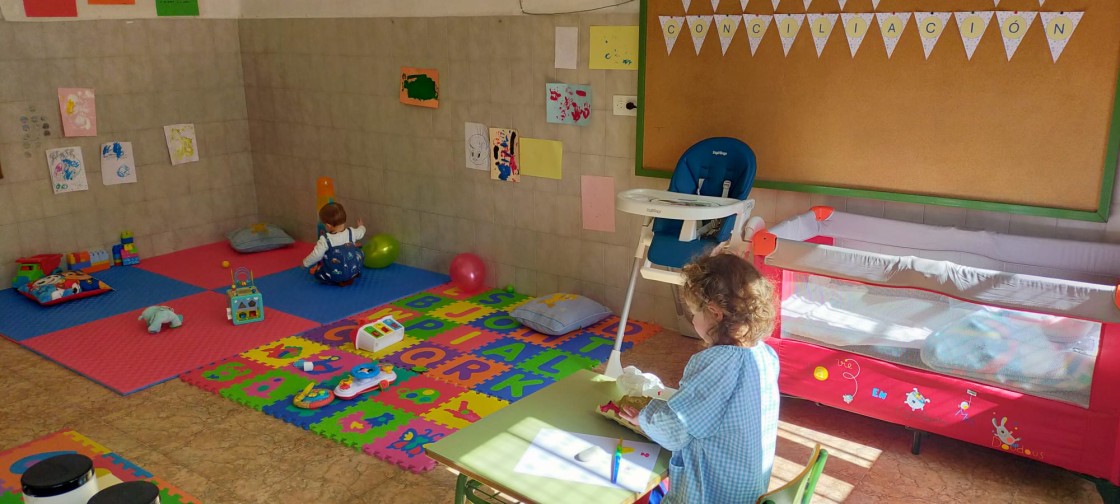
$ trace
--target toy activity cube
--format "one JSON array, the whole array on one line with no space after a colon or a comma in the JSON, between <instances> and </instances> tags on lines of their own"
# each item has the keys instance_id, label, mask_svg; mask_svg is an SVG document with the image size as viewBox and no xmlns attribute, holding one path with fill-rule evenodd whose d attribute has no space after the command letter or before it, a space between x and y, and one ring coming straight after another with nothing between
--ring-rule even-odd
<instances>
[{"instance_id":1,"label":"toy activity cube","mask_svg":"<svg viewBox=\"0 0 1120 504\"><path fill-rule=\"evenodd\" d=\"M226 292L229 299L229 308L227 308L227 319L231 320L234 325L240 325L264 320L264 308L262 295L255 286L251 271L243 267L239 267L231 273L233 280L230 289Z\"/></svg>"},{"instance_id":2,"label":"toy activity cube","mask_svg":"<svg viewBox=\"0 0 1120 504\"><path fill-rule=\"evenodd\" d=\"M387 316L373 322L363 325L355 332L354 341L355 348L373 352L379 351L403 340L405 334L404 327L391 316Z\"/></svg>"}]
</instances>

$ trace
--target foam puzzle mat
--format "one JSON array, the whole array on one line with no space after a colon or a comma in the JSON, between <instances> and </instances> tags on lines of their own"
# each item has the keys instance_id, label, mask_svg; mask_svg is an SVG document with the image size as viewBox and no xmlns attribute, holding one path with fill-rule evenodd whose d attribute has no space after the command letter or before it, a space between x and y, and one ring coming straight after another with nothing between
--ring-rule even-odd
<instances>
[{"instance_id":1,"label":"foam puzzle mat","mask_svg":"<svg viewBox=\"0 0 1120 504\"><path fill-rule=\"evenodd\" d=\"M591 327L560 336L547 336L524 327L507 313L531 297L494 289L470 297L445 284L307 331L272 342L181 375L182 381L415 472L431 471L438 464L425 455L424 446L454 432L581 369L592 369L608 358L620 320L613 316ZM374 390L349 401L336 399L323 408L310 410L295 407L291 400L311 382L322 388L333 388L355 365L373 361L392 364L398 379L383 390ZM390 314L405 327L406 335L402 341L375 353L354 348L351 337L361 325ZM632 320L627 323L624 351L661 331L659 326ZM301 360L313 363L312 372L295 365Z\"/></svg>"},{"instance_id":2,"label":"foam puzzle mat","mask_svg":"<svg viewBox=\"0 0 1120 504\"><path fill-rule=\"evenodd\" d=\"M54 433L0 453L0 504L16 504L24 502L21 491L21 478L23 473L34 464L52 456L64 454L82 454L92 459L99 486L103 489L117 483L140 480L150 481L160 488L160 501L164 504L184 504L201 502L164 480L147 471L106 447L73 430L66 430Z\"/></svg>"}]
</instances>

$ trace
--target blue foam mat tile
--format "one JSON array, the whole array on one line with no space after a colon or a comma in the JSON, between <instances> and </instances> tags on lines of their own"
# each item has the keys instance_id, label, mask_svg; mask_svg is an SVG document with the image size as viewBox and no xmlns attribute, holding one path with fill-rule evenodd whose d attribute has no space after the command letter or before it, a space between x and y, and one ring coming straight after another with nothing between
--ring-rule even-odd
<instances>
[{"instance_id":1,"label":"blue foam mat tile","mask_svg":"<svg viewBox=\"0 0 1120 504\"><path fill-rule=\"evenodd\" d=\"M351 285L343 287L320 283L303 268L298 267L254 279L255 283L262 296L266 311L271 308L323 324L336 321L411 294L449 282L447 275L402 265L394 264L382 269L364 269L362 274ZM214 291L224 293L227 288L223 287Z\"/></svg>"},{"instance_id":2,"label":"blue foam mat tile","mask_svg":"<svg viewBox=\"0 0 1120 504\"><path fill-rule=\"evenodd\" d=\"M154 273L136 268L124 266L93 273L94 277L108 284L114 290L98 295L45 307L41 306L12 288L0 290L0 334L16 341L23 341L34 337L135 310L139 311L148 306L164 303L203 291L203 289Z\"/></svg>"}]
</instances>

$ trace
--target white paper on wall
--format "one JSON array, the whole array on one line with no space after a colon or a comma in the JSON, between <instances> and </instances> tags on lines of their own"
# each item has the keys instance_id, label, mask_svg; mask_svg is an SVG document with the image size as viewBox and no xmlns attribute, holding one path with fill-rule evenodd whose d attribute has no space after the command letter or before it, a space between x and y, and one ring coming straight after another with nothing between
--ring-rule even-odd
<instances>
[{"instance_id":1,"label":"white paper on wall","mask_svg":"<svg viewBox=\"0 0 1120 504\"><path fill-rule=\"evenodd\" d=\"M808 20L816 49L818 57L819 58L830 37L837 18L839 14L833 13L825 14L808 14Z\"/></svg>"},{"instance_id":2,"label":"white paper on wall","mask_svg":"<svg viewBox=\"0 0 1120 504\"><path fill-rule=\"evenodd\" d=\"M487 126L483 124L470 122L466 122L464 129L465 151L465 167L471 169L489 171L489 131Z\"/></svg>"},{"instance_id":3,"label":"white paper on wall","mask_svg":"<svg viewBox=\"0 0 1120 504\"><path fill-rule=\"evenodd\" d=\"M555 27L555 58L554 67L560 69L577 69L578 53L578 27Z\"/></svg>"},{"instance_id":4,"label":"white paper on wall","mask_svg":"<svg viewBox=\"0 0 1120 504\"><path fill-rule=\"evenodd\" d=\"M102 144L100 153L102 178L104 185L115 185L125 183L136 183L137 179L135 161L131 142L111 142Z\"/></svg>"},{"instance_id":5,"label":"white paper on wall","mask_svg":"<svg viewBox=\"0 0 1120 504\"><path fill-rule=\"evenodd\" d=\"M949 12L917 12L915 16L920 37L922 41L925 57L928 61L929 56L943 33L946 25L951 15Z\"/></svg>"},{"instance_id":6,"label":"white paper on wall","mask_svg":"<svg viewBox=\"0 0 1120 504\"><path fill-rule=\"evenodd\" d=\"M722 54L726 55L727 50L735 35L742 19L741 15L718 15L714 15L717 32L720 40Z\"/></svg>"},{"instance_id":7,"label":"white paper on wall","mask_svg":"<svg viewBox=\"0 0 1120 504\"><path fill-rule=\"evenodd\" d=\"M911 13L907 12L901 12L899 13L876 13L875 17L879 26L884 42L886 51L890 60L896 46L910 19Z\"/></svg>"},{"instance_id":8,"label":"white paper on wall","mask_svg":"<svg viewBox=\"0 0 1120 504\"><path fill-rule=\"evenodd\" d=\"M744 20L744 25L750 45L752 57L754 55L772 19L772 15L743 14Z\"/></svg>"},{"instance_id":9,"label":"white paper on wall","mask_svg":"<svg viewBox=\"0 0 1120 504\"><path fill-rule=\"evenodd\" d=\"M687 13L691 3L691 0L682 0L682 4L685 12Z\"/></svg>"},{"instance_id":10,"label":"white paper on wall","mask_svg":"<svg viewBox=\"0 0 1120 504\"><path fill-rule=\"evenodd\" d=\"M775 23L782 41L784 53L788 56L789 51L799 32L805 18L805 14L774 14Z\"/></svg>"},{"instance_id":11,"label":"white paper on wall","mask_svg":"<svg viewBox=\"0 0 1120 504\"><path fill-rule=\"evenodd\" d=\"M668 54L670 54L681 31L684 25L685 17L681 16L659 16Z\"/></svg>"},{"instance_id":12,"label":"white paper on wall","mask_svg":"<svg viewBox=\"0 0 1120 504\"><path fill-rule=\"evenodd\" d=\"M164 126L165 138L167 144L172 165L177 165L192 162L198 162L199 156L197 141L194 124L178 124L172 125Z\"/></svg>"},{"instance_id":13,"label":"white paper on wall","mask_svg":"<svg viewBox=\"0 0 1120 504\"><path fill-rule=\"evenodd\" d=\"M968 59L970 60L985 33L993 15L993 11L972 11L970 12L955 12L954 14L964 45Z\"/></svg>"},{"instance_id":14,"label":"white paper on wall","mask_svg":"<svg viewBox=\"0 0 1120 504\"><path fill-rule=\"evenodd\" d=\"M86 171L80 146L45 150L54 194L88 190Z\"/></svg>"},{"instance_id":15,"label":"white paper on wall","mask_svg":"<svg viewBox=\"0 0 1120 504\"><path fill-rule=\"evenodd\" d=\"M1047 37L1053 61L1057 62L1069 40L1072 36L1084 13L1082 12L1040 12L1044 30Z\"/></svg>"},{"instance_id":16,"label":"white paper on wall","mask_svg":"<svg viewBox=\"0 0 1120 504\"><path fill-rule=\"evenodd\" d=\"M841 18L852 57L854 58L866 35L872 22L874 14L870 13L842 13Z\"/></svg>"},{"instance_id":17,"label":"white paper on wall","mask_svg":"<svg viewBox=\"0 0 1120 504\"><path fill-rule=\"evenodd\" d=\"M712 16L687 16L689 30L693 41L696 54L699 55L702 46L711 25L712 20Z\"/></svg>"},{"instance_id":18,"label":"white paper on wall","mask_svg":"<svg viewBox=\"0 0 1120 504\"><path fill-rule=\"evenodd\" d=\"M1036 17L1038 12L1000 11L996 13L1000 27L1001 33L1004 43L1007 59L1010 61Z\"/></svg>"}]
</instances>

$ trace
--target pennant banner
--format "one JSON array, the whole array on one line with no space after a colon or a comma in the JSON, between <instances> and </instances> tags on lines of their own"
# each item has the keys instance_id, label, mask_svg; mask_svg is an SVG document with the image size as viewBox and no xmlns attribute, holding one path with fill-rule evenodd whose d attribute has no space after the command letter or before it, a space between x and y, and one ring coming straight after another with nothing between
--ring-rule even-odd
<instances>
[{"instance_id":1,"label":"pennant banner","mask_svg":"<svg viewBox=\"0 0 1120 504\"><path fill-rule=\"evenodd\" d=\"M777 9L779 5L781 0L772 0L772 4L774 9L776 10Z\"/></svg>"},{"instance_id":2,"label":"pennant banner","mask_svg":"<svg viewBox=\"0 0 1120 504\"><path fill-rule=\"evenodd\" d=\"M915 14L917 25L922 42L925 55L927 60L942 34L949 19L952 14L948 12L920 12Z\"/></svg>"},{"instance_id":3,"label":"pennant banner","mask_svg":"<svg viewBox=\"0 0 1120 504\"><path fill-rule=\"evenodd\" d=\"M684 8L684 12L687 13L691 3L691 0L682 0L682 4Z\"/></svg>"},{"instance_id":4,"label":"pennant banner","mask_svg":"<svg viewBox=\"0 0 1120 504\"><path fill-rule=\"evenodd\" d=\"M740 0L741 10L745 12L746 9L749 3L749 0Z\"/></svg>"},{"instance_id":5,"label":"pennant banner","mask_svg":"<svg viewBox=\"0 0 1120 504\"><path fill-rule=\"evenodd\" d=\"M1051 52L1053 60L1056 64L1066 45L1073 34L1083 15L1083 12L1041 12L1040 14Z\"/></svg>"},{"instance_id":6,"label":"pennant banner","mask_svg":"<svg viewBox=\"0 0 1120 504\"><path fill-rule=\"evenodd\" d=\"M843 10L845 7L847 0L838 0L839 5L841 10Z\"/></svg>"},{"instance_id":7,"label":"pennant banner","mask_svg":"<svg viewBox=\"0 0 1120 504\"><path fill-rule=\"evenodd\" d=\"M877 9L878 6L880 2L880 0L872 0L873 8L873 9Z\"/></svg>"},{"instance_id":8,"label":"pennant banner","mask_svg":"<svg viewBox=\"0 0 1120 504\"><path fill-rule=\"evenodd\" d=\"M900 13L876 13L875 16L880 29L884 42L886 51L890 60L896 46L910 19L911 13L906 12Z\"/></svg>"},{"instance_id":9,"label":"pennant banner","mask_svg":"<svg viewBox=\"0 0 1120 504\"><path fill-rule=\"evenodd\" d=\"M717 30L721 45L722 54L726 55L727 50L735 35L742 19L742 15L717 15L714 16Z\"/></svg>"},{"instance_id":10,"label":"pennant banner","mask_svg":"<svg viewBox=\"0 0 1120 504\"><path fill-rule=\"evenodd\" d=\"M788 56L791 47L797 36L805 18L805 14L774 14L774 19L776 22L782 42L785 55Z\"/></svg>"},{"instance_id":11,"label":"pennant banner","mask_svg":"<svg viewBox=\"0 0 1120 504\"><path fill-rule=\"evenodd\" d=\"M659 17L667 50L670 55L681 30L682 30L685 19L683 16L661 16Z\"/></svg>"},{"instance_id":12,"label":"pennant banner","mask_svg":"<svg viewBox=\"0 0 1120 504\"><path fill-rule=\"evenodd\" d=\"M689 30L693 41L696 54L699 55L702 45L711 26L712 16L687 16Z\"/></svg>"},{"instance_id":13,"label":"pennant banner","mask_svg":"<svg viewBox=\"0 0 1120 504\"><path fill-rule=\"evenodd\" d=\"M998 7L1000 0L994 0L994 6Z\"/></svg>"},{"instance_id":14,"label":"pennant banner","mask_svg":"<svg viewBox=\"0 0 1120 504\"><path fill-rule=\"evenodd\" d=\"M819 58L829 39L837 18L839 14L833 13L826 14L808 14L808 19L818 57Z\"/></svg>"},{"instance_id":15,"label":"pennant banner","mask_svg":"<svg viewBox=\"0 0 1120 504\"><path fill-rule=\"evenodd\" d=\"M874 14L870 13L858 13L854 14L848 13L842 13L841 18L852 56L854 58L866 35L873 18Z\"/></svg>"},{"instance_id":16,"label":"pennant banner","mask_svg":"<svg viewBox=\"0 0 1120 504\"><path fill-rule=\"evenodd\" d=\"M743 14L744 20L744 26L746 30L751 50L751 55L754 56L759 45L772 19L772 15Z\"/></svg>"},{"instance_id":17,"label":"pennant banner","mask_svg":"<svg viewBox=\"0 0 1120 504\"><path fill-rule=\"evenodd\" d=\"M1037 12L1014 12L1000 11L996 13L1005 47L1007 60L1011 60L1026 33L1029 29L1037 15Z\"/></svg>"},{"instance_id":18,"label":"pennant banner","mask_svg":"<svg viewBox=\"0 0 1120 504\"><path fill-rule=\"evenodd\" d=\"M803 0L805 10L808 10L813 1L814 0Z\"/></svg>"},{"instance_id":19,"label":"pennant banner","mask_svg":"<svg viewBox=\"0 0 1120 504\"><path fill-rule=\"evenodd\" d=\"M720 0L711 0L711 4L712 6L713 12L718 11L718 7L720 2Z\"/></svg>"},{"instance_id":20,"label":"pennant banner","mask_svg":"<svg viewBox=\"0 0 1120 504\"><path fill-rule=\"evenodd\" d=\"M953 14L955 18L962 38L968 59L970 60L981 40L993 15L993 11L981 11L977 12L957 12Z\"/></svg>"}]
</instances>

